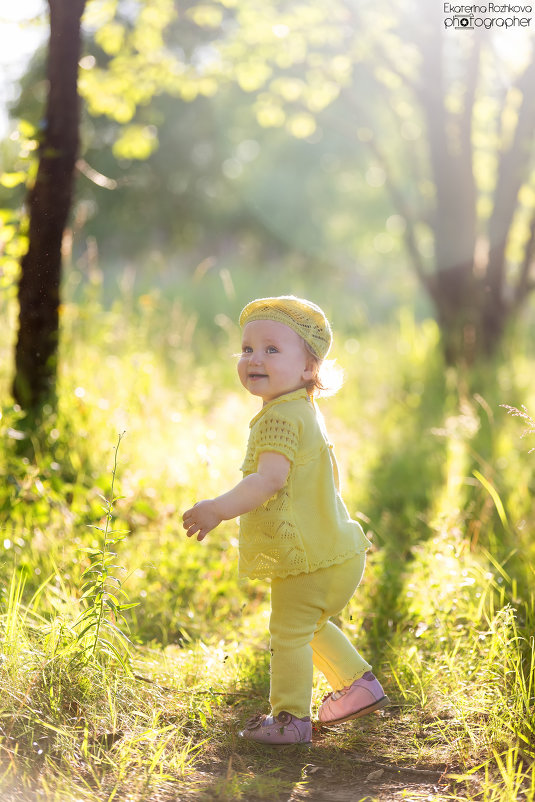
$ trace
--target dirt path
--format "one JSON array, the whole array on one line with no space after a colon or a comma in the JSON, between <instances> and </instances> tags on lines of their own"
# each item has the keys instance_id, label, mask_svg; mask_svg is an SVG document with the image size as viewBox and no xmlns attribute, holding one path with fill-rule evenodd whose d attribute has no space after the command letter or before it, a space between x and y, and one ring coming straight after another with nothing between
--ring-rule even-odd
<instances>
[{"instance_id":1,"label":"dirt path","mask_svg":"<svg viewBox=\"0 0 535 802\"><path fill-rule=\"evenodd\" d=\"M359 756L346 753L348 761L354 760L354 765L350 770L326 766L321 758L316 762L313 749L307 758L295 759L294 771L283 769L276 773L278 788L274 784L271 793L262 781L274 778L270 757L264 773L257 765L255 772L250 765L245 772L232 768L223 774L198 773L198 791L188 798L205 802L240 798L249 802L259 802L267 799L279 802L390 802L425 800L436 802L446 799L448 781L444 779L440 770L413 770L409 768L383 764L385 768L377 768L377 763L364 761ZM235 795L239 784L242 789ZM174 796L175 800L182 798Z\"/></svg>"},{"instance_id":2,"label":"dirt path","mask_svg":"<svg viewBox=\"0 0 535 802\"><path fill-rule=\"evenodd\" d=\"M445 775L445 766L412 766L383 757L380 742L374 756L340 745L336 733L319 731L314 733L312 746L308 747L287 747L280 749L237 742L235 751L223 760L214 754L214 761L204 766L197 776L197 790L187 799L193 802L207 802L238 799L253 802L272 800L276 802L397 802L401 800L437 802L449 798L448 789L452 785ZM177 800L183 798L175 795L172 799ZM397 733L395 737L403 737L403 733Z\"/></svg>"},{"instance_id":3,"label":"dirt path","mask_svg":"<svg viewBox=\"0 0 535 802\"><path fill-rule=\"evenodd\" d=\"M256 802L404 802L445 802L451 798L452 781L447 776L452 768L433 759L433 752L419 748L414 722L384 711L337 727L314 727L312 745L277 747L256 744L239 738L235 711L229 708L227 721L219 722L218 733L203 743L202 757L194 762L193 771L186 770L183 777L159 775L156 769L150 779L145 772L129 771L116 788L117 776L115 771L104 773L95 785L87 772L84 793L79 798L67 781L62 792L60 785L45 791L37 776L33 782L19 783L15 776L0 792L0 802L38 802L43 799L67 802L86 800L105 802L113 797L115 802ZM117 738L104 747L110 752L112 766Z\"/></svg>"}]
</instances>

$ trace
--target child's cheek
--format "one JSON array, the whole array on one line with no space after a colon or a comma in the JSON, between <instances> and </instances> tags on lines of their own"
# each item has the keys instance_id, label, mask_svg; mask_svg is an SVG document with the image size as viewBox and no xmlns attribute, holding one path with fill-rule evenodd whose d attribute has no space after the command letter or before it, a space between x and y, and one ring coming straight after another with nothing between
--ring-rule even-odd
<instances>
[{"instance_id":1,"label":"child's cheek","mask_svg":"<svg viewBox=\"0 0 535 802\"><path fill-rule=\"evenodd\" d=\"M243 358L238 361L237 368L238 375L243 384L247 374L247 360Z\"/></svg>"}]
</instances>

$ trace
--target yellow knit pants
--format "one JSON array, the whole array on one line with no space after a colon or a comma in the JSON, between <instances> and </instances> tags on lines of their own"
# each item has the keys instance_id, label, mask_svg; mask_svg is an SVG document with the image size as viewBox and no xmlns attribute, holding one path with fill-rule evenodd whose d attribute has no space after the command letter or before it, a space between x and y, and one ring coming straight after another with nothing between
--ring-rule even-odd
<instances>
[{"instance_id":1,"label":"yellow knit pants","mask_svg":"<svg viewBox=\"0 0 535 802\"><path fill-rule=\"evenodd\" d=\"M271 677L270 700L274 716L284 710L298 717L310 716L313 672L313 664L322 672L334 691L345 687L371 669L370 665L361 657L343 633L329 618L339 613L348 602L361 580L365 564L365 552L341 564L318 570L307 574L272 579L270 628L271 644Z\"/></svg>"}]
</instances>

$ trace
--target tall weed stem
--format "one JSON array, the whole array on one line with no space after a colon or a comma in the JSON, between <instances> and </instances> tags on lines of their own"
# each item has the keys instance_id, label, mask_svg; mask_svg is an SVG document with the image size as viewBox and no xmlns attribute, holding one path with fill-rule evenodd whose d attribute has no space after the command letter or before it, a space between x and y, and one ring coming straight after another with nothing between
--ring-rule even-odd
<instances>
[{"instance_id":1,"label":"tall weed stem","mask_svg":"<svg viewBox=\"0 0 535 802\"><path fill-rule=\"evenodd\" d=\"M93 528L102 533L102 546L98 548L86 548L82 550L90 556L90 564L81 577L86 580L82 586L83 594L80 600L88 605L75 623L75 627L81 625L81 630L77 635L77 641L82 647L82 652L87 659L95 660L99 652L110 657L118 659L123 668L130 671L128 663L130 640L117 624L122 623L128 630L128 624L122 612L135 607L138 603L129 603L120 579L113 574L113 569L125 571L123 567L113 562L118 554L110 549L125 538L128 532L113 529L114 505L122 497L114 495L119 447L125 432L119 435L114 451L111 487L108 498L101 496L104 503L105 521L104 526L89 525ZM86 646L87 636L90 640Z\"/></svg>"}]
</instances>

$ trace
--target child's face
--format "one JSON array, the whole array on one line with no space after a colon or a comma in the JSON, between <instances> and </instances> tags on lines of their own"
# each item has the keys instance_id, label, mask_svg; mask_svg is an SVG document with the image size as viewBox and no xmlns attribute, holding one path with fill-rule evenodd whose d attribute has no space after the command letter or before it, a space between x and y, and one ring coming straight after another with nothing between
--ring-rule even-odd
<instances>
[{"instance_id":1,"label":"child's face","mask_svg":"<svg viewBox=\"0 0 535 802\"><path fill-rule=\"evenodd\" d=\"M294 330L280 322L268 320L258 320L247 323L243 330L242 345L242 354L238 364L238 372L241 383L251 394L261 397L265 403L285 394L304 387L313 377L313 368L303 340Z\"/></svg>"}]
</instances>

